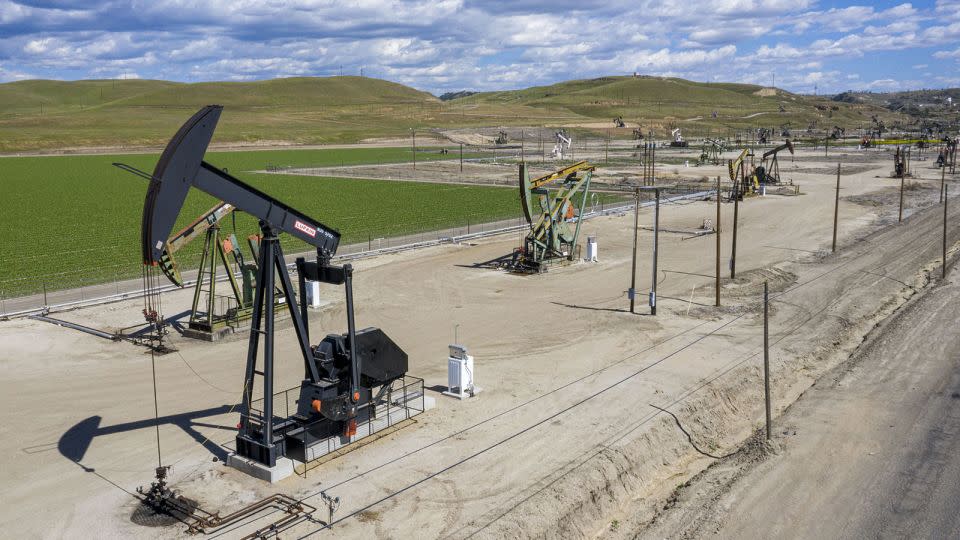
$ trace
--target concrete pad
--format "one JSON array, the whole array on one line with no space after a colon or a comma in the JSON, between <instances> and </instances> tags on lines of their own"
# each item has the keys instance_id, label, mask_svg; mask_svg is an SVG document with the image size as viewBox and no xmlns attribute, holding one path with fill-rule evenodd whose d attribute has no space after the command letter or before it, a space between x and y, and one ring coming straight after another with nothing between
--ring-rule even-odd
<instances>
[{"instance_id":1,"label":"concrete pad","mask_svg":"<svg viewBox=\"0 0 960 540\"><path fill-rule=\"evenodd\" d=\"M245 457L232 453L227 457L227 465L235 468L251 476L271 483L275 483L292 475L294 471L294 465L291 459L284 457L278 458L275 467L270 467Z\"/></svg>"}]
</instances>

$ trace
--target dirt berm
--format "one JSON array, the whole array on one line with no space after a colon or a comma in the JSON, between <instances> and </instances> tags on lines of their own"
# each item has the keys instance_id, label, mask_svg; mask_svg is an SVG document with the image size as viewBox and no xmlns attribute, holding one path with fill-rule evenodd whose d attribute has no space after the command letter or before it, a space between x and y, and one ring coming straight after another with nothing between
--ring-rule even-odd
<instances>
[{"instance_id":1,"label":"dirt berm","mask_svg":"<svg viewBox=\"0 0 960 540\"><path fill-rule=\"evenodd\" d=\"M705 375L676 398L650 402L648 407L638 407L632 420L612 419L617 425L608 436L596 439L601 449L581 456L533 484L510 512L481 530L481 538L580 538L615 533L623 522L641 523L653 517L675 488L740 445L758 429L763 417L761 308L759 300L735 316L755 329L752 342L739 357ZM927 284L933 271L939 277L941 208L935 207L919 213L900 225L893 225L858 240L836 256L811 255L806 260L786 265L774 273L781 277L785 271L799 275L799 281L778 292L771 291L771 363L775 417L822 375L847 358L856 349L867 333ZM727 317L704 329L697 339L709 340L712 335L723 334L735 320ZM960 228L952 226L949 234L956 239Z\"/></svg>"}]
</instances>

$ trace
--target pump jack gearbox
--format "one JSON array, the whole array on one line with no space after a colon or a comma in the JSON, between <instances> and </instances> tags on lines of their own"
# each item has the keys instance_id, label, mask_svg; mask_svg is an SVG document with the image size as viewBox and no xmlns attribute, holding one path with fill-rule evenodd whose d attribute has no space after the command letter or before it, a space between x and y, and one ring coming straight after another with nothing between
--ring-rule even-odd
<instances>
[{"instance_id":1,"label":"pump jack gearbox","mask_svg":"<svg viewBox=\"0 0 960 540\"><path fill-rule=\"evenodd\" d=\"M142 225L143 262L152 267L160 263L164 247L191 185L259 219L262 232L239 428L236 440L239 455L272 467L282 455L307 462L309 442L337 435L354 436L359 416L374 417L377 404L390 394L393 383L407 375L408 357L380 328L355 329L351 265L335 266L330 264L340 241L339 233L203 160L223 107L212 105L200 110L182 126L166 147L151 176L145 201ZM283 419L274 415L274 316L276 283L288 300L295 296L278 236L285 232L317 248L317 261L296 260L299 277L299 306L287 301L305 371L294 415ZM305 279L345 286L348 331L342 335L328 335L315 348L309 345ZM262 398L254 400L256 377L262 378ZM257 369L261 337L263 341L262 369Z\"/></svg>"}]
</instances>

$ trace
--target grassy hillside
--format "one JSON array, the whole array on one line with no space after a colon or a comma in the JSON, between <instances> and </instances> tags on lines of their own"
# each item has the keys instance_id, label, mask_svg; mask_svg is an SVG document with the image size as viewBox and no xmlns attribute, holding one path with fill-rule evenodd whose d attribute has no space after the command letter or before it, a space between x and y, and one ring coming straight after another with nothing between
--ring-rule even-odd
<instances>
[{"instance_id":1,"label":"grassy hillside","mask_svg":"<svg viewBox=\"0 0 960 540\"><path fill-rule=\"evenodd\" d=\"M833 96L834 101L847 103L868 104L897 112L902 112L927 125L934 121L946 126L951 125L955 127L960 121L960 88L949 88L936 90L921 90L883 93L879 92L846 92Z\"/></svg>"},{"instance_id":2,"label":"grassy hillside","mask_svg":"<svg viewBox=\"0 0 960 540\"><path fill-rule=\"evenodd\" d=\"M5 117L13 115L36 115L78 110L97 106L140 95L161 91L167 88L180 86L179 83L149 80L89 80L73 81L27 80L0 84L0 116Z\"/></svg>"},{"instance_id":3,"label":"grassy hillside","mask_svg":"<svg viewBox=\"0 0 960 540\"><path fill-rule=\"evenodd\" d=\"M164 81L117 80L64 82L37 80L0 84L0 152L34 151L78 147L162 146L188 116L201 106L215 102L226 107L214 141L220 143L271 143L318 144L356 142L366 138L408 136L411 128L423 131L433 128L519 126L586 126L615 137L629 137L632 129L611 130L616 115L666 137L670 128L680 126L688 136L725 134L731 130L791 124L792 130L838 125L855 129L876 114L890 122L907 118L874 104L836 102L826 98L797 95L754 85L694 82L672 78L646 77L606 77L510 91L479 93L447 101L394 82L362 77L328 77L324 78L292 78L250 82L177 83Z\"/></svg>"},{"instance_id":4,"label":"grassy hillside","mask_svg":"<svg viewBox=\"0 0 960 540\"><path fill-rule=\"evenodd\" d=\"M28 81L0 84L0 152L34 151L76 147L108 147L162 146L190 114L203 105L215 103L226 107L214 142L319 144L353 142L372 137L408 136L411 128L422 130L434 127L497 125L501 123L543 123L550 120L545 110L527 107L451 107L429 94L392 82L362 77L328 77L324 78L292 78L250 82L176 83L161 81Z\"/></svg>"},{"instance_id":5,"label":"grassy hillside","mask_svg":"<svg viewBox=\"0 0 960 540\"><path fill-rule=\"evenodd\" d=\"M533 87L520 90L481 93L453 100L451 104L506 104L546 109L609 122L612 127L612 118L622 116L625 121L639 123L663 136L669 127L679 127L692 134L721 134L726 130L759 127L777 127L790 122L792 130L805 129L813 125L819 128L829 128L836 124L850 128L870 123L870 115L877 114L886 118L897 115L870 103L839 103L824 97L799 95L776 89L754 85L727 83L703 83L674 78L650 77L604 77L595 79L569 81L548 86Z\"/></svg>"}]
</instances>

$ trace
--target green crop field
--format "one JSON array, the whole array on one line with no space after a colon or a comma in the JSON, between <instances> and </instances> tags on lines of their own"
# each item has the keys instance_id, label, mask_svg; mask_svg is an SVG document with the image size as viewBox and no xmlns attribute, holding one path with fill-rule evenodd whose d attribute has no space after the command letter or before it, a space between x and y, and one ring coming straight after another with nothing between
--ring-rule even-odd
<instances>
[{"instance_id":1,"label":"green crop field","mask_svg":"<svg viewBox=\"0 0 960 540\"><path fill-rule=\"evenodd\" d=\"M0 158L0 224L5 232L0 238L0 294L9 297L46 289L53 290L140 276L139 231L146 181L110 165L118 160L150 173L159 155L149 154ZM413 156L408 148L364 148L336 150L298 150L208 153L207 160L341 232L345 243L456 226L518 216L517 192L503 188L427 183L357 180L253 173L270 165L311 166L409 161ZM193 189L182 210L179 225L184 225L213 206L217 201ZM238 239L257 232L255 220L241 213L236 220ZM179 258L185 265L195 264L202 242L195 242ZM289 236L284 242L288 252L308 249ZM440 158L439 152L419 148L417 160ZM224 227L233 233L231 219Z\"/></svg>"}]
</instances>

